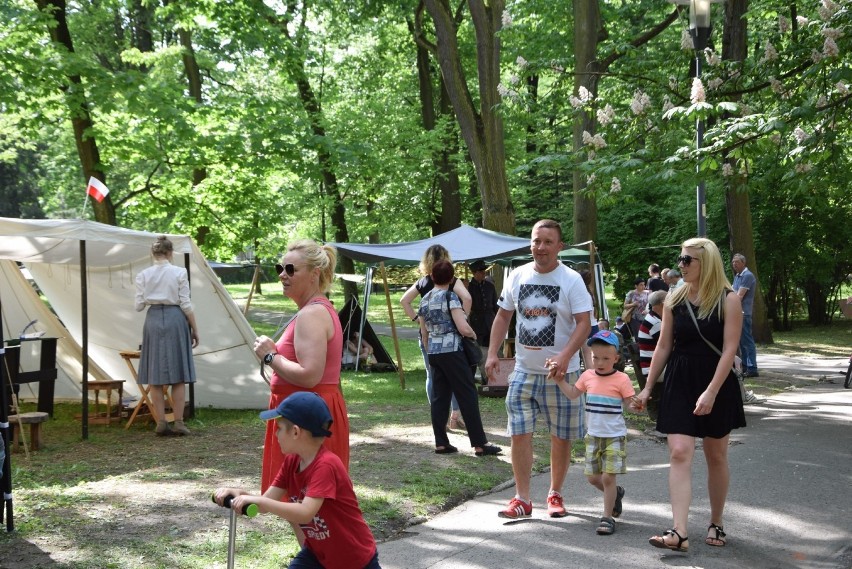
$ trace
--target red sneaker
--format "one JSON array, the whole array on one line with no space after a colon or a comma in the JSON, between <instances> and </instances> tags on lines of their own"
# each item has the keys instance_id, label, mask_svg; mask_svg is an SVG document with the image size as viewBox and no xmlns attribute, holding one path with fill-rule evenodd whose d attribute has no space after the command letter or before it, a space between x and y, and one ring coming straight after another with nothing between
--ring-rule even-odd
<instances>
[{"instance_id":1,"label":"red sneaker","mask_svg":"<svg viewBox=\"0 0 852 569\"><path fill-rule=\"evenodd\" d=\"M498 512L498 517L505 518L514 519L527 518L531 517L532 509L532 503L526 503L517 498L513 498L505 509Z\"/></svg>"},{"instance_id":2,"label":"red sneaker","mask_svg":"<svg viewBox=\"0 0 852 569\"><path fill-rule=\"evenodd\" d=\"M548 516L557 518L560 517L565 517L567 514L563 504L563 498L561 494L557 492L553 492L547 497L548 511Z\"/></svg>"}]
</instances>

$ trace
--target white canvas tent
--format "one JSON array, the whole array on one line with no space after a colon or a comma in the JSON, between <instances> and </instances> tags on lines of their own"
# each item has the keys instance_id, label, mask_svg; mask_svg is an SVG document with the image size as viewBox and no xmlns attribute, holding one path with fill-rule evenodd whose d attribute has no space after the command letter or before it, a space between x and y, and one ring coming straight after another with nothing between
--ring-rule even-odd
<instances>
[{"instance_id":1,"label":"white canvas tent","mask_svg":"<svg viewBox=\"0 0 852 569\"><path fill-rule=\"evenodd\" d=\"M0 310L3 320L4 340L15 339L30 321L37 319L36 330L58 338L56 397L81 399L84 368L88 371L87 379L125 379L125 394L139 395L119 351L139 348L145 315L134 310L135 275L152 263L150 248L157 235L83 220L28 220L0 218ZM188 236L170 235L175 250L174 263L188 268L190 278L191 294L202 343L193 351L197 375L194 394L196 406L264 409L268 400L268 387L259 374L259 362L252 349L255 334L192 240ZM41 301L14 262L23 262L35 283L47 299L56 316ZM81 267L88 278L81 282Z\"/></svg>"}]
</instances>

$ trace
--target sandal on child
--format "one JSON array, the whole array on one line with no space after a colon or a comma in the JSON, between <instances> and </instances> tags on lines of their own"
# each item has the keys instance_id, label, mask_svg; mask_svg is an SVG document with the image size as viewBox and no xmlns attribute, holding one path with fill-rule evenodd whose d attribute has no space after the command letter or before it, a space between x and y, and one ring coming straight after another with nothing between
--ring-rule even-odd
<instances>
[{"instance_id":1,"label":"sandal on child","mask_svg":"<svg viewBox=\"0 0 852 569\"><path fill-rule=\"evenodd\" d=\"M498 455L502 453L502 448L491 444L487 444L482 446L480 451L475 451L475 454L477 457Z\"/></svg>"},{"instance_id":2,"label":"sandal on child","mask_svg":"<svg viewBox=\"0 0 852 569\"><path fill-rule=\"evenodd\" d=\"M711 523L708 527L708 535L705 541L706 545L717 547L722 547L726 545L726 534L721 526ZM715 532L715 536L710 534Z\"/></svg>"},{"instance_id":3,"label":"sandal on child","mask_svg":"<svg viewBox=\"0 0 852 569\"><path fill-rule=\"evenodd\" d=\"M659 548L668 549L673 551L684 552L688 552L688 537L684 537L679 534L676 529L672 528L672 529L667 530L660 536L654 536L649 539L649 543L653 546ZM673 536L677 538L679 542L675 545L671 545L664 540L668 536Z\"/></svg>"},{"instance_id":4,"label":"sandal on child","mask_svg":"<svg viewBox=\"0 0 852 569\"><path fill-rule=\"evenodd\" d=\"M597 525L596 533L599 535L611 535L615 532L615 527L614 518L602 517L598 526Z\"/></svg>"}]
</instances>

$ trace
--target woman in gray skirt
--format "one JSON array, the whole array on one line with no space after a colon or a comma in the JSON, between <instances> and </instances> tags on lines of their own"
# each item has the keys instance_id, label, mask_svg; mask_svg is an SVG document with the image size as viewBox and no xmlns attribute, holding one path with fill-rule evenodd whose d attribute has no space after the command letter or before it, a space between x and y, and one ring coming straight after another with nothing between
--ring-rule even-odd
<instances>
[{"instance_id":1,"label":"woman in gray skirt","mask_svg":"<svg viewBox=\"0 0 852 569\"><path fill-rule=\"evenodd\" d=\"M135 310L140 312L148 306L143 332L143 339L138 376L139 383L153 386L150 395L158 420L155 432L158 436L191 434L183 422L185 399L185 383L192 383L197 380L191 350L199 344L199 336L190 299L188 275L185 269L171 264L173 253L173 243L164 235L157 238L151 248L155 264L136 275ZM175 425L171 426L165 419L164 389L170 385Z\"/></svg>"}]
</instances>

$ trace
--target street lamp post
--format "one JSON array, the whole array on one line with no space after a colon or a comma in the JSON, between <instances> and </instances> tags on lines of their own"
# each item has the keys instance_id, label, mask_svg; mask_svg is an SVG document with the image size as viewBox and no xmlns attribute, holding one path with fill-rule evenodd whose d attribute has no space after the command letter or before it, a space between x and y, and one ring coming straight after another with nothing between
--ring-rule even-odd
<instances>
[{"instance_id":1,"label":"street lamp post","mask_svg":"<svg viewBox=\"0 0 852 569\"><path fill-rule=\"evenodd\" d=\"M695 58L695 77L700 79L703 53L708 44L711 32L710 3L719 3L724 0L668 0L676 5L689 5L689 18L690 26L689 30L693 43ZM697 217L697 234L701 237L706 237L706 205L705 182L700 172L700 161L695 165L699 180L696 191ZM704 127L703 119L699 117L696 121L696 150L700 151L703 145Z\"/></svg>"}]
</instances>

